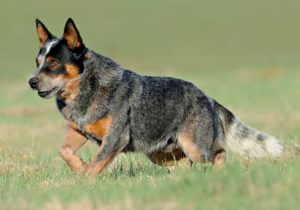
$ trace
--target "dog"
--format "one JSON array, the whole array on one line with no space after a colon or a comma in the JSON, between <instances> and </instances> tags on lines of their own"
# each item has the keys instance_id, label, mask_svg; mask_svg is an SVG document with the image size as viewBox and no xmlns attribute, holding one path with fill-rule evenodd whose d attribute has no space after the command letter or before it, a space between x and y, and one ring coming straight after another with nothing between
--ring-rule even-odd
<instances>
[{"instance_id":1,"label":"dog","mask_svg":"<svg viewBox=\"0 0 300 210\"><path fill-rule=\"evenodd\" d=\"M58 109L66 121L67 126L64 141L60 151L62 157L73 171L90 175L98 175L122 152L143 152L153 163L164 166L171 166L175 164L190 165L195 162L204 163L210 162L217 168L221 168L225 161L227 151L233 151L243 156L258 158L265 157L279 157L283 151L283 146L273 137L249 127L230 111L189 82L169 77L158 77L142 76L125 69L111 59L95 52L86 47L73 20L69 18L66 22L62 38L58 38L51 34L42 22L36 18L36 28L39 41L39 52L36 58L37 71L29 80L30 87L37 91L38 95L43 98L55 97ZM99 147L97 153L88 165L76 153L89 139L96 142Z\"/></svg>"}]
</instances>

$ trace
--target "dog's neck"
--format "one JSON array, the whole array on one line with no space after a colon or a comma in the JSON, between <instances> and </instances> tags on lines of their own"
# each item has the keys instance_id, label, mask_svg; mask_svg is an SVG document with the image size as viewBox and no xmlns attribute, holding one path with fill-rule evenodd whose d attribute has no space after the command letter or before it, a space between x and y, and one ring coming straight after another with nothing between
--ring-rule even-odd
<instances>
[{"instance_id":1,"label":"dog's neck","mask_svg":"<svg viewBox=\"0 0 300 210\"><path fill-rule=\"evenodd\" d=\"M72 88L64 92L68 92L67 97L61 97L61 95L57 95L57 105L63 116L70 121L75 121L80 127L93 122L105 116L109 111L109 103L114 94L115 89L117 88L118 84L122 77L123 71L119 65L111 59L98 54L88 49L85 54L84 69L77 79L69 82L73 83L68 85Z\"/></svg>"}]
</instances>

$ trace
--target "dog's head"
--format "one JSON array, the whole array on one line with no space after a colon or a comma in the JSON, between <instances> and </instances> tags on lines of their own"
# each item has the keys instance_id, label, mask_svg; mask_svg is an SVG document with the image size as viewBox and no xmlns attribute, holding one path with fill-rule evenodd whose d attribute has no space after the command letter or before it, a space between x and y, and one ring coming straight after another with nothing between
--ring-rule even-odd
<instances>
[{"instance_id":1,"label":"dog's head","mask_svg":"<svg viewBox=\"0 0 300 210\"><path fill-rule=\"evenodd\" d=\"M48 98L64 91L64 88L71 82L78 79L84 68L83 65L86 49L83 43L80 35L72 19L70 17L66 22L62 38L57 38L51 34L42 22L37 19L36 22L36 28L38 36L40 49L36 60L37 70L35 74L30 78L29 83L31 88L38 91L39 97Z\"/></svg>"}]
</instances>

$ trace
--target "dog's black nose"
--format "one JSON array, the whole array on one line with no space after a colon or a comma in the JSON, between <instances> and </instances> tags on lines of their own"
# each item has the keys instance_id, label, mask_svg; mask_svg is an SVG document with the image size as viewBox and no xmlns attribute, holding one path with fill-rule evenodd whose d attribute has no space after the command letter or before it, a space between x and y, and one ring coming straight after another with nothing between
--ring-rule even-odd
<instances>
[{"instance_id":1,"label":"dog's black nose","mask_svg":"<svg viewBox=\"0 0 300 210\"><path fill-rule=\"evenodd\" d=\"M38 84L38 78L34 77L29 80L29 84L32 89L36 89Z\"/></svg>"}]
</instances>

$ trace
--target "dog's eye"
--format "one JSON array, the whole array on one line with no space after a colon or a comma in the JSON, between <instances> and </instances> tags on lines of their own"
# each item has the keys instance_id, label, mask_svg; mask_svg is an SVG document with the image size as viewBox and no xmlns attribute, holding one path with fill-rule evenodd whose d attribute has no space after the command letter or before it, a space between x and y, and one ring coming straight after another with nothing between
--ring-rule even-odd
<instances>
[{"instance_id":1,"label":"dog's eye","mask_svg":"<svg viewBox=\"0 0 300 210\"><path fill-rule=\"evenodd\" d=\"M50 66L51 67L55 67L60 64L56 61L51 61Z\"/></svg>"}]
</instances>

